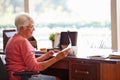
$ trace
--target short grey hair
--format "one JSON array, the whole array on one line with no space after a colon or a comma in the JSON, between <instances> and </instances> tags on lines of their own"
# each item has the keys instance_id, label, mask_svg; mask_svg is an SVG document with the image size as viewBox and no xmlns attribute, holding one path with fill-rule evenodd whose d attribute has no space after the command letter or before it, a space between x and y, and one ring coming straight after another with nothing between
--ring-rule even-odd
<instances>
[{"instance_id":1,"label":"short grey hair","mask_svg":"<svg viewBox=\"0 0 120 80\"><path fill-rule=\"evenodd\" d=\"M21 13L17 15L15 19L15 25L17 29L18 33L19 31L21 26L25 26L24 27L28 26L30 21L33 21L32 17L27 13Z\"/></svg>"}]
</instances>

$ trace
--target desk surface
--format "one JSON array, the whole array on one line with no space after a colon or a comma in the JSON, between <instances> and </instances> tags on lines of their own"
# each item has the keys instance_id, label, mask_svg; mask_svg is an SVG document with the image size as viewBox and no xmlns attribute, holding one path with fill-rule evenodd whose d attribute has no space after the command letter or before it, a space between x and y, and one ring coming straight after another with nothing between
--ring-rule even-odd
<instances>
[{"instance_id":1,"label":"desk surface","mask_svg":"<svg viewBox=\"0 0 120 80\"><path fill-rule=\"evenodd\" d=\"M66 60L68 60L79 59L77 60L81 59L94 61L99 62L110 62L115 63L119 61L120 61L120 59L110 59L108 58L109 54L112 54L113 53L112 50L108 49L83 49L85 50L82 49L77 51L80 51L78 52L77 53L75 56L69 56L63 59ZM102 58L98 58L100 57L96 58L92 58L89 56L103 56ZM36 51L36 56L38 56L42 55L42 53L41 55L39 51ZM4 54L4 51L0 51L0 54Z\"/></svg>"}]
</instances>

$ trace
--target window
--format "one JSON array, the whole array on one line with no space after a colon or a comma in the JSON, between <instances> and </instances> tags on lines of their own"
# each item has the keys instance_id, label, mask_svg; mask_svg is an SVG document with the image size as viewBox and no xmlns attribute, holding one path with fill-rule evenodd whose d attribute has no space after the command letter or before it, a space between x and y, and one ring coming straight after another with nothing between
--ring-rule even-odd
<instances>
[{"instance_id":1,"label":"window","mask_svg":"<svg viewBox=\"0 0 120 80\"><path fill-rule=\"evenodd\" d=\"M15 28L14 23L14 18L16 14L16 13L21 12L23 12L24 11L23 0L0 0L0 43L3 43L2 39L3 41L2 35L3 29L6 29ZM3 49L3 44L0 44L0 49Z\"/></svg>"},{"instance_id":2,"label":"window","mask_svg":"<svg viewBox=\"0 0 120 80\"><path fill-rule=\"evenodd\" d=\"M116 17L114 17L118 15L116 13L118 9L116 9L116 5L118 0L73 0L36 0L38 1L30 0L5 0L1 0L0 3L0 23L0 43L3 43L2 42L2 31L3 29L14 28L14 15L15 17L16 13L26 11L31 13L29 14L32 14L36 22L36 30L34 34L38 41L38 47L51 47L52 44L48 38L49 34L53 32L68 31L66 30L73 31L78 31L79 33L78 43L79 49L84 48L92 48L111 49L118 49L119 45L119 41L117 39L118 36L113 36L118 34L117 29L117 22L118 22ZM1 44L0 49L3 48L3 45ZM112 22L111 20L112 17ZM112 38L112 42L111 40Z\"/></svg>"},{"instance_id":3,"label":"window","mask_svg":"<svg viewBox=\"0 0 120 80\"><path fill-rule=\"evenodd\" d=\"M110 9L111 5L110 5L111 0L36 0L38 1L33 0L29 0L30 11L29 11L33 16L35 20L36 24L36 31L34 34L38 41L38 47L52 47L48 44L52 44L51 43L48 38L50 33L55 32L68 31L78 31L78 40L77 47L78 45L79 49L84 48L94 48L107 49L111 49L111 13Z\"/></svg>"}]
</instances>

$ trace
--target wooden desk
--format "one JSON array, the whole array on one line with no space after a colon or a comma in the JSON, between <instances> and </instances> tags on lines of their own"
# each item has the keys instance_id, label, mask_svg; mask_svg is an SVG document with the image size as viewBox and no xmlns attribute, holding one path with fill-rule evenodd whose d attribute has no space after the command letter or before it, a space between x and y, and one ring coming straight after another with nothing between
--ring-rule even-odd
<instances>
[{"instance_id":1,"label":"wooden desk","mask_svg":"<svg viewBox=\"0 0 120 80\"><path fill-rule=\"evenodd\" d=\"M92 59L82 58L72 57L69 57L65 58L62 60L56 63L44 71L40 73L46 74L58 76L63 80L120 80L120 60L118 59L112 59L98 60Z\"/></svg>"},{"instance_id":2,"label":"wooden desk","mask_svg":"<svg viewBox=\"0 0 120 80\"><path fill-rule=\"evenodd\" d=\"M44 71L40 73L46 74L58 76L63 80L120 80L120 60L98 60L88 59L76 58L68 57L56 63Z\"/></svg>"},{"instance_id":3,"label":"wooden desk","mask_svg":"<svg viewBox=\"0 0 120 80\"><path fill-rule=\"evenodd\" d=\"M81 57L75 56L69 56L57 62L44 71L40 73L46 74L53 75L60 77L63 80L120 80L120 59L91 59L83 57L83 59L81 55Z\"/></svg>"}]
</instances>

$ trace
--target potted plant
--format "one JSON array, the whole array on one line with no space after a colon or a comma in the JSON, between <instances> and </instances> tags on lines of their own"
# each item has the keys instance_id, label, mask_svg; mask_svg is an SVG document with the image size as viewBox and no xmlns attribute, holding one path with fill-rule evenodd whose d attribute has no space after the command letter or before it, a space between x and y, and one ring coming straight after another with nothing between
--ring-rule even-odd
<instances>
[{"instance_id":1,"label":"potted plant","mask_svg":"<svg viewBox=\"0 0 120 80\"><path fill-rule=\"evenodd\" d=\"M52 43L52 47L54 48L54 44L55 38L55 33L51 33L49 37L49 41L50 39Z\"/></svg>"}]
</instances>

